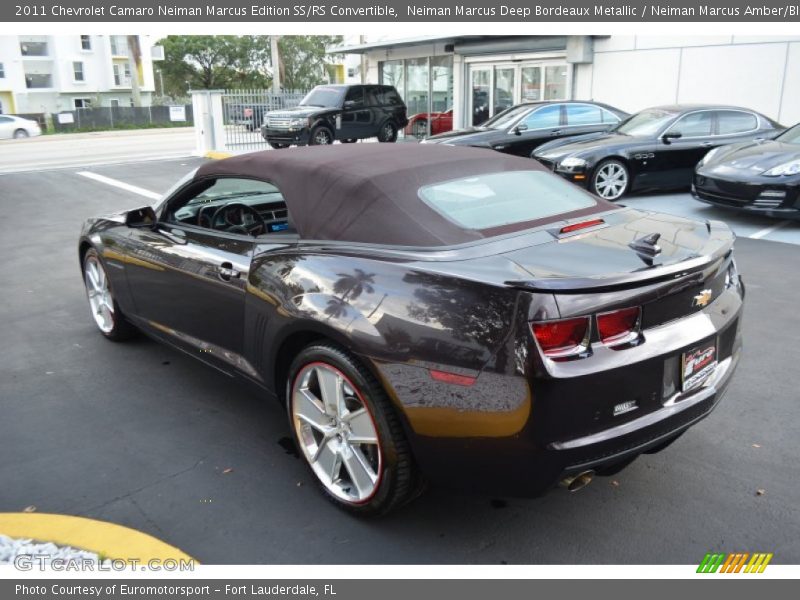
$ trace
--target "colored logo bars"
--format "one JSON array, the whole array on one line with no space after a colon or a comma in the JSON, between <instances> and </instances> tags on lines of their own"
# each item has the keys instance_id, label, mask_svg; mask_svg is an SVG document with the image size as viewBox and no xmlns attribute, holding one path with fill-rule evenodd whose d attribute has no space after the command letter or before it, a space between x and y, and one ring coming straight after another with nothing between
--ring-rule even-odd
<instances>
[{"instance_id":1,"label":"colored logo bars","mask_svg":"<svg viewBox=\"0 0 800 600\"><path fill-rule=\"evenodd\" d=\"M697 569L696 573L763 573L769 563L773 557L773 553L732 553L728 554L718 553L707 553L701 562Z\"/></svg>"}]
</instances>

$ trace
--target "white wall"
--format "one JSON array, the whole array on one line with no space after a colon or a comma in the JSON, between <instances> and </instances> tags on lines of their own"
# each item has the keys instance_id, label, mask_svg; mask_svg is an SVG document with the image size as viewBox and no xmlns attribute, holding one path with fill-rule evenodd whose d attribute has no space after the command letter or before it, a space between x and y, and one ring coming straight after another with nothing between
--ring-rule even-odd
<instances>
[{"instance_id":1,"label":"white wall","mask_svg":"<svg viewBox=\"0 0 800 600\"><path fill-rule=\"evenodd\" d=\"M611 104L631 113L653 105L675 103L717 103L738 105L754 109L789 126L800 120L800 36L611 36L595 40L594 64L577 68L574 95L575 99L592 99Z\"/></svg>"}]
</instances>

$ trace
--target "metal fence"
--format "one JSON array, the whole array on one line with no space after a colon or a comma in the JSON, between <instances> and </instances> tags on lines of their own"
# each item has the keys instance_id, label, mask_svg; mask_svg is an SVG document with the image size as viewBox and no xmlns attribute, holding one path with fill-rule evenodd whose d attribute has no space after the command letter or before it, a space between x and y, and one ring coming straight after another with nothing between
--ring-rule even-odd
<instances>
[{"instance_id":1,"label":"metal fence","mask_svg":"<svg viewBox=\"0 0 800 600\"><path fill-rule=\"evenodd\" d=\"M307 92L285 92L274 94L268 90L225 90L222 96L222 103L226 148L234 150L247 149L260 149L268 143L260 135L260 127L267 112L297 106Z\"/></svg>"},{"instance_id":2,"label":"metal fence","mask_svg":"<svg viewBox=\"0 0 800 600\"><path fill-rule=\"evenodd\" d=\"M192 104L187 105L134 107L106 107L84 108L71 111L63 111L52 115L53 129L57 132L64 132L84 130L98 130L149 127L189 126L193 125L193 117Z\"/></svg>"}]
</instances>

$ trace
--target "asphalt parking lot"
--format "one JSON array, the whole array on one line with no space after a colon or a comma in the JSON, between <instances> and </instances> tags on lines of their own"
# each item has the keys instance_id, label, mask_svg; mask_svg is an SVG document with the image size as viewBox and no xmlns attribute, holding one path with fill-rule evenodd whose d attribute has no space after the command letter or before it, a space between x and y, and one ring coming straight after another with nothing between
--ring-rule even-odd
<instances>
[{"instance_id":1,"label":"asphalt parking lot","mask_svg":"<svg viewBox=\"0 0 800 600\"><path fill-rule=\"evenodd\" d=\"M735 247L748 292L744 324L745 354L724 403L661 455L643 456L614 478L600 478L576 495L557 490L542 498L524 499L457 495L436 488L400 512L382 520L361 521L341 513L318 494L308 473L287 442L288 429L282 409L191 358L144 338L125 344L111 344L98 334L87 310L75 245L81 222L88 216L148 203L142 193L162 191L201 160L180 159L0 175L0 271L4 292L0 312L3 359L0 363L0 513L35 506L37 511L79 515L116 522L150 533L207 563L586 563L677 564L698 563L707 551L775 552L774 563L800 563L800 435L800 376L797 365L800 224L745 218L700 205L684 193L631 197L626 204L729 221L741 236ZM141 189L132 191L81 174L86 170Z\"/></svg>"}]
</instances>

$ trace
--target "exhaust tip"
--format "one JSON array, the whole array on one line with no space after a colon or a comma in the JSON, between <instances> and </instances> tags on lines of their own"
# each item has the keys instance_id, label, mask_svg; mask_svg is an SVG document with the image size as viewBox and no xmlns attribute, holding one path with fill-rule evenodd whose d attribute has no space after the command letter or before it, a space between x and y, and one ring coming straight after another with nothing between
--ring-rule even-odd
<instances>
[{"instance_id":1,"label":"exhaust tip","mask_svg":"<svg viewBox=\"0 0 800 600\"><path fill-rule=\"evenodd\" d=\"M592 482L594 475L594 471L588 470L583 472L565 477L560 481L560 485L566 488L568 492L576 492L590 484Z\"/></svg>"}]
</instances>

